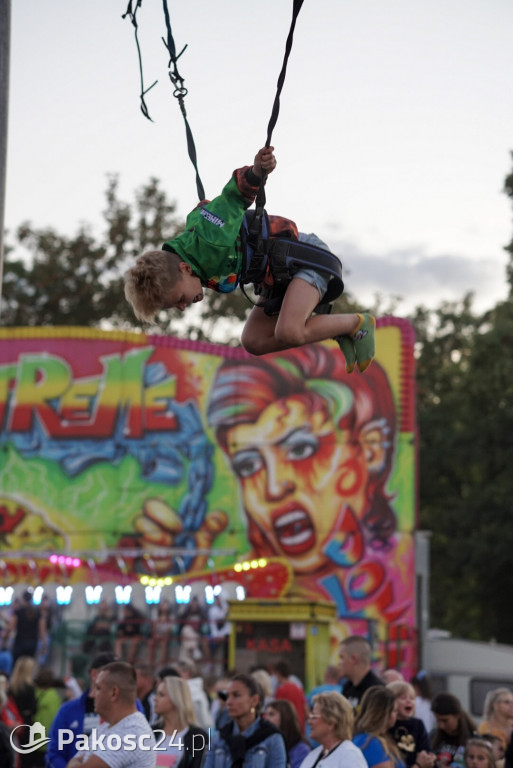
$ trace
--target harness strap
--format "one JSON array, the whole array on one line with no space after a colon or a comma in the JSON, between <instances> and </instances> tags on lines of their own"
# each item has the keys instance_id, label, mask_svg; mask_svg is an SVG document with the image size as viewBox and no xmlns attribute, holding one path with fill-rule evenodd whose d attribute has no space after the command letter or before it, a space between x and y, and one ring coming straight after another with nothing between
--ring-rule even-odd
<instances>
[{"instance_id":1,"label":"harness strap","mask_svg":"<svg viewBox=\"0 0 513 768\"><path fill-rule=\"evenodd\" d=\"M167 33L167 39L161 38L169 54L170 58L168 66L169 70L169 76L174 88L173 95L178 101L185 125L188 154L196 173L196 184L199 200L205 200L204 188L198 170L196 149L191 129L188 122L184 99L188 92L184 85L184 79L178 71L177 62L186 49L187 45L177 54L171 26L167 0L163 0L163 8ZM145 90L143 80L142 59L138 36L137 10L142 6L142 0L135 0L135 11L134 7L134 0L129 0L126 12L121 18L129 17L135 29L135 37L138 55L141 85L141 110L147 119L151 120L144 96L158 82L157 80Z\"/></svg>"},{"instance_id":2,"label":"harness strap","mask_svg":"<svg viewBox=\"0 0 513 768\"><path fill-rule=\"evenodd\" d=\"M137 10L142 6L142 0L137 0L135 10L133 10L133 0L129 0L126 12L122 16L123 19L129 17L134 29L135 38L138 56L140 79L141 92L140 95L140 107L143 114L146 118L153 122L148 110L145 100L145 95L155 86L158 81L156 80L147 88L144 87L144 83L142 63L142 58L138 36Z\"/></svg>"},{"instance_id":3,"label":"harness strap","mask_svg":"<svg viewBox=\"0 0 513 768\"><path fill-rule=\"evenodd\" d=\"M170 55L170 60L168 66L170 79L174 87L173 96L178 99L180 108L185 124L188 154L195 170L196 183L198 196L200 201L205 199L205 195L204 188L199 173L197 162L197 156L193 136L187 118L184 99L188 92L184 85L184 79L180 74L177 67L178 58L183 54L187 47L187 44L177 56L171 26L167 0L163 0L163 7L167 32L167 41L162 37L164 44Z\"/></svg>"},{"instance_id":4,"label":"harness strap","mask_svg":"<svg viewBox=\"0 0 513 768\"><path fill-rule=\"evenodd\" d=\"M323 271L329 275L327 290L314 311L319 314L325 314L331 312L331 304L343 291L342 266L338 258L328 250L303 242L284 237L275 237L269 238L267 251L262 254L252 250L251 243L243 226L241 230L241 243L244 261L244 267L239 287L250 302L254 303L245 291L245 285L251 283L255 284L255 292L265 298L265 302L259 304L269 316L279 312L287 288L296 273L302 269L314 269ZM265 279L269 272L272 277L268 284Z\"/></svg>"},{"instance_id":5,"label":"harness strap","mask_svg":"<svg viewBox=\"0 0 513 768\"><path fill-rule=\"evenodd\" d=\"M286 75L288 61L292 47L296 21L302 6L304 0L294 0L293 5L292 19L286 42L284 58L282 66L277 83L277 89L267 130L267 137L265 146L269 147L271 143L272 135L275 126L279 115L280 103L280 98ZM266 199L264 185L265 187L266 174L263 174L255 203L257 210L265 207Z\"/></svg>"},{"instance_id":6,"label":"harness strap","mask_svg":"<svg viewBox=\"0 0 513 768\"><path fill-rule=\"evenodd\" d=\"M272 134L278 118L280 105L280 96L285 80L288 60L292 48L294 32L297 18L301 9L304 0L294 0L291 24L286 42L285 53L282 68L277 81L277 90L267 131L266 147L270 147Z\"/></svg>"},{"instance_id":7,"label":"harness strap","mask_svg":"<svg viewBox=\"0 0 513 768\"><path fill-rule=\"evenodd\" d=\"M331 277L337 281L338 296L343 291L342 266L338 258L331 252L308 243L279 237L270 239L269 248L271 270L276 280L286 279L301 269L309 267L327 272Z\"/></svg>"}]
</instances>

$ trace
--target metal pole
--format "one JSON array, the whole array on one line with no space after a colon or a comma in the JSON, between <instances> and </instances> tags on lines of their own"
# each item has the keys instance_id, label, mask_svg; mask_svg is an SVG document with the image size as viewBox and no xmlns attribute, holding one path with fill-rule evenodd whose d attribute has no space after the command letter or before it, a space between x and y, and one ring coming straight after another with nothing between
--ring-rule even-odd
<instances>
[{"instance_id":1,"label":"metal pole","mask_svg":"<svg viewBox=\"0 0 513 768\"><path fill-rule=\"evenodd\" d=\"M427 637L430 623L429 606L430 580L430 543L431 531L417 530L415 533L416 572L417 594L417 614L419 649L419 668L424 669L427 665L428 660L427 647Z\"/></svg>"},{"instance_id":2,"label":"metal pole","mask_svg":"<svg viewBox=\"0 0 513 768\"><path fill-rule=\"evenodd\" d=\"M3 267L4 263L4 229L6 180L7 148L8 114L9 88L10 37L11 19L11 0L0 0L0 317L2 308Z\"/></svg>"}]
</instances>

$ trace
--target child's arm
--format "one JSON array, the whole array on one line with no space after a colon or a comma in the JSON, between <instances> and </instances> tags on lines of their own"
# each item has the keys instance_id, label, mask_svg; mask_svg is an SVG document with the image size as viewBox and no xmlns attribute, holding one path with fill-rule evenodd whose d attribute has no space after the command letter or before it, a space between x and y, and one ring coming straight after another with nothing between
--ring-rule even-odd
<instances>
[{"instance_id":1,"label":"child's arm","mask_svg":"<svg viewBox=\"0 0 513 768\"><path fill-rule=\"evenodd\" d=\"M253 166L245 166L234 171L234 174L237 186L243 196L253 203L263 176L272 172L276 166L276 159L274 155L274 147L264 147L258 151L255 156Z\"/></svg>"},{"instance_id":2,"label":"child's arm","mask_svg":"<svg viewBox=\"0 0 513 768\"><path fill-rule=\"evenodd\" d=\"M274 155L274 147L264 147L257 152L252 169L253 174L260 179L262 178L262 171L266 174L270 173L275 169L277 161Z\"/></svg>"}]
</instances>

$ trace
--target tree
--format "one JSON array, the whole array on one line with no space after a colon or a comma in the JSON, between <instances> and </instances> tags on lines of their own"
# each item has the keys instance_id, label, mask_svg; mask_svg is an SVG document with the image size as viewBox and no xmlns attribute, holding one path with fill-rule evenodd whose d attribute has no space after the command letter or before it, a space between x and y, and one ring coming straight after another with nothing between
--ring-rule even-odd
<instances>
[{"instance_id":1,"label":"tree","mask_svg":"<svg viewBox=\"0 0 513 768\"><path fill-rule=\"evenodd\" d=\"M513 236L512 239L505 249L510 255L510 260L506 271L507 281L510 287L509 292L509 300L513 299ZM504 192L513 202L513 170L505 179ZM513 151L511 154L513 160Z\"/></svg>"},{"instance_id":2,"label":"tree","mask_svg":"<svg viewBox=\"0 0 513 768\"><path fill-rule=\"evenodd\" d=\"M69 325L96 326L107 321L110 326L131 325L135 319L124 297L122 274L138 253L144 250L160 247L164 240L180 231L180 225L175 216L175 204L168 201L157 180L153 178L136 192L134 206L118 200L118 177L109 177L106 196L107 206L104 215L106 226L105 238L99 243L88 226L81 226L75 235L70 238L59 234L53 229L36 229L28 222L21 225L15 232L16 242L7 253L4 276L3 324L8 325Z\"/></svg>"},{"instance_id":3,"label":"tree","mask_svg":"<svg viewBox=\"0 0 513 768\"><path fill-rule=\"evenodd\" d=\"M485 640L493 637L502 642L513 642L513 617L504 609L513 588L513 571L510 564L513 547L513 528L511 521L513 490L513 333L513 267L510 259L506 277L511 287L509 299L478 317L472 310L472 296L467 296L460 302L442 305L432 312L419 307L412 318L417 334L419 355L417 364L421 527L432 530L431 605L432 624L450 630L457 636ZM505 191L513 199L513 178L513 173L506 178ZM505 248L513 255L513 241Z\"/></svg>"}]
</instances>

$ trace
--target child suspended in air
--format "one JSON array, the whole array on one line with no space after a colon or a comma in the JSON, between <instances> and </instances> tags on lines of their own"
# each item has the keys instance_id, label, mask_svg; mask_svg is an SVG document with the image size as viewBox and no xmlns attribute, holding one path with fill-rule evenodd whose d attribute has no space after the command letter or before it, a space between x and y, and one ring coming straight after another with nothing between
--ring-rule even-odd
<instances>
[{"instance_id":1,"label":"child suspended in air","mask_svg":"<svg viewBox=\"0 0 513 768\"><path fill-rule=\"evenodd\" d=\"M273 147L264 147L256 154L253 165L237 169L218 197L209 202L204 200L187 216L185 232L164 243L162 249L143 253L125 274L125 294L138 319L152 323L162 309L176 308L181 311L202 300L204 287L226 293L235 290L243 277L244 259L239 235L245 212L255 200L263 174L269 174L277 167ZM243 329L241 341L245 349L253 355L261 355L328 339L337 341L346 359L346 371L351 374L355 366L362 372L370 365L375 353L375 318L368 313L328 314L313 314L327 292L330 274L319 267L308 264L306 268L299 268L290 275L279 312L270 315L265 312L263 303L254 306ZM269 236L286 238L330 250L315 235L299 233L293 221L271 215ZM265 296L266 285L255 286ZM273 273L272 252L269 258L269 269Z\"/></svg>"}]
</instances>

